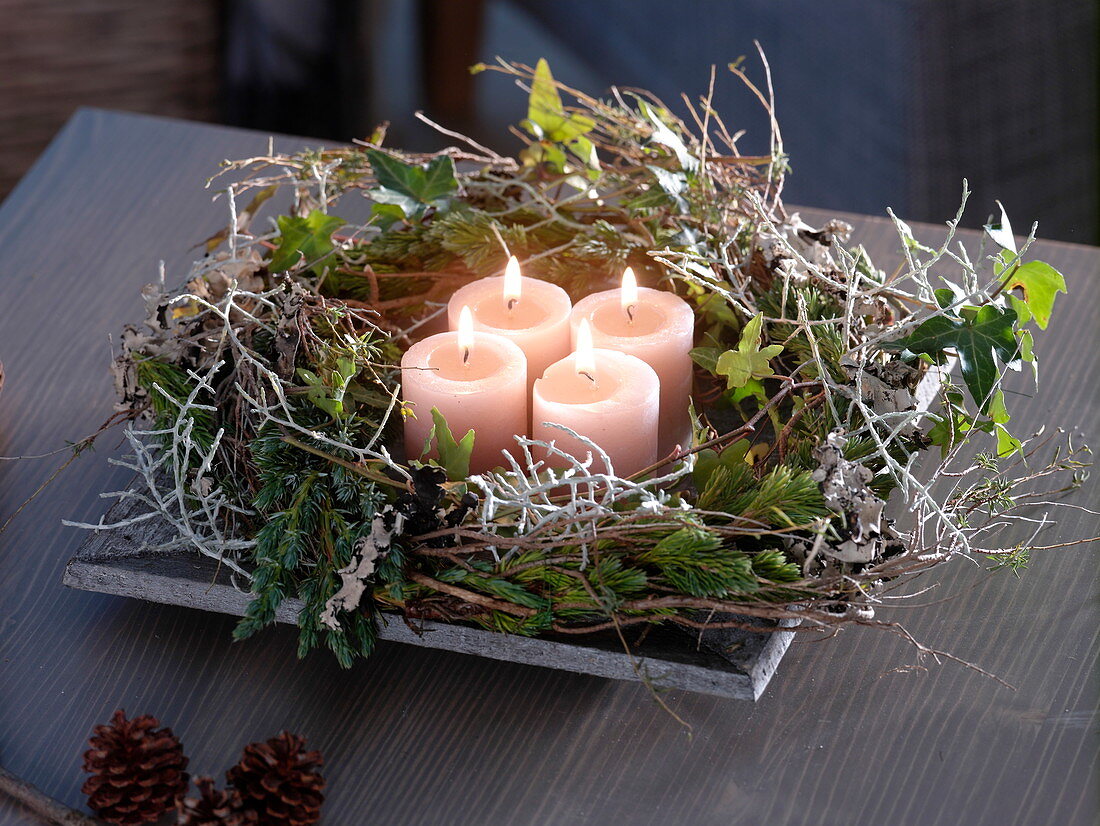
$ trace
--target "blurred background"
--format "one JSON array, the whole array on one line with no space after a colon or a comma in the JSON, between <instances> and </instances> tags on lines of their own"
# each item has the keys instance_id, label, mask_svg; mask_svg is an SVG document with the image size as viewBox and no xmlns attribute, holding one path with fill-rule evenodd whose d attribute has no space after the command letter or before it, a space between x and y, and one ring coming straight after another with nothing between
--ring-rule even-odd
<instances>
[{"instance_id":1,"label":"blurred background","mask_svg":"<svg viewBox=\"0 0 1100 826\"><path fill-rule=\"evenodd\" d=\"M759 106L724 66L744 54L754 80L764 81L752 40L760 40L772 66L779 119L793 168L785 195L789 203L880 214L889 206L908 219L942 222L956 211L964 176L974 190L966 224L978 226L1001 199L1019 231L1040 218L1040 235L1084 243L1100 243L1098 160L1098 6L1096 0L455 0L0 0L5 47L0 54L0 197L7 193L77 106L99 106L338 140L364 136L380 121L390 121L389 144L431 150L446 142L411 117L417 109L504 152L518 147L505 128L525 115L524 94L499 75L468 76L466 66L498 55L529 63L545 55L558 79L600 95L611 83L649 88L675 109L681 92L704 93L712 63L719 66L716 105L730 129L748 129L741 148L750 153L766 147L767 125Z\"/></svg>"}]
</instances>

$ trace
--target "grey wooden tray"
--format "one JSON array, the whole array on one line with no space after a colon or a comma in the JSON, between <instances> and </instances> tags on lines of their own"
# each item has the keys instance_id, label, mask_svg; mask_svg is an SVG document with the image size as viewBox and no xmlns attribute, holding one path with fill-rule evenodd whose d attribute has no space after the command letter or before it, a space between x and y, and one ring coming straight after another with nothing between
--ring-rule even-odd
<instances>
[{"instance_id":1,"label":"grey wooden tray","mask_svg":"<svg viewBox=\"0 0 1100 826\"><path fill-rule=\"evenodd\" d=\"M763 692L795 635L792 622L770 625L771 631L724 629L689 634L674 628L655 628L628 654L615 634L560 638L547 637L531 638L501 634L467 626L427 621L409 624L400 615L387 615L387 621L379 625L379 636L383 640L628 681L647 681L654 686L755 701ZM150 549L173 538L168 524L151 519L126 529L92 532L66 567L63 581L68 587L241 616L251 597L229 583L228 572L211 559L185 550L166 552ZM940 373L934 369L925 376L915 392L918 409L927 410L940 385ZM138 505L132 500L119 502L107 512L105 523L119 522L137 514ZM303 604L288 598L279 609L276 621L293 625ZM761 628L761 621L745 618L745 622Z\"/></svg>"},{"instance_id":2,"label":"grey wooden tray","mask_svg":"<svg viewBox=\"0 0 1100 826\"><path fill-rule=\"evenodd\" d=\"M659 688L676 688L740 699L756 700L762 693L792 639L794 631L749 632L741 629L708 631L701 637L670 629L655 629L628 655L616 635L597 635L590 638L533 638L513 636L460 625L435 622L406 623L400 615L387 615L387 621L379 625L380 639L623 680L646 679ZM219 569L216 561L185 550L162 552L149 547L172 539L171 528L164 522L153 519L119 530L92 532L65 569L63 582L68 587L241 616L251 597L231 585L226 568ZM138 514L140 505L131 500L119 502L107 512L105 522L117 522ZM287 599L278 610L277 622L294 624L302 605L297 599Z\"/></svg>"}]
</instances>

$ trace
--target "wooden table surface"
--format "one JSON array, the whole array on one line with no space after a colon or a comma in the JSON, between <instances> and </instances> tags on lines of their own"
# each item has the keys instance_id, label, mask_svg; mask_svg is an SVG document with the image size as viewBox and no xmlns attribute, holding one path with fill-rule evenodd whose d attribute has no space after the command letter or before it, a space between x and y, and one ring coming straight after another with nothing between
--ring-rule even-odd
<instances>
[{"instance_id":1,"label":"wooden table surface","mask_svg":"<svg viewBox=\"0 0 1100 826\"><path fill-rule=\"evenodd\" d=\"M1095 545L1037 554L1020 579L961 561L927 580L940 583L923 607L894 611L918 637L987 668L1018 688L1014 691L954 664L916 663L913 649L889 634L869 629L846 630L833 640L796 642L758 704L673 692L666 700L694 729L690 736L636 685L385 643L370 661L343 673L324 653L296 661L292 630L278 628L242 645L230 643L231 618L65 589L62 568L84 537L60 519L95 520L105 507L97 492L119 487L127 476L106 461L119 444L115 435L78 460L0 536L0 763L71 805L82 804L80 756L90 728L118 707L158 715L184 739L193 772L219 775L235 761L242 744L287 729L304 734L326 756L329 791L325 824L969 824L1091 824L1096 822L1098 608ZM221 159L261 153L267 138L255 133L84 109L76 114L0 210L0 355L8 374L0 400L0 455L44 454L92 432L113 409L109 336L143 315L139 290L164 258L170 280L180 281L194 254L190 246L223 225L224 208L202 184ZM1051 330L1039 340L1043 392L1038 398L1013 397L1016 430L1075 425L1097 443L1100 250L1043 241L1034 252L1066 273L1071 295L1060 298ZM6 518L65 457L0 463L0 519ZM893 256L892 230L884 220L856 217L857 235L882 265ZM1047 544L1097 533L1094 517L1067 510L1043 537ZM33 823L24 811L0 801L0 823ZM1096 504L1096 487L1090 483L1070 501ZM968 226L980 225L989 204L973 208Z\"/></svg>"}]
</instances>

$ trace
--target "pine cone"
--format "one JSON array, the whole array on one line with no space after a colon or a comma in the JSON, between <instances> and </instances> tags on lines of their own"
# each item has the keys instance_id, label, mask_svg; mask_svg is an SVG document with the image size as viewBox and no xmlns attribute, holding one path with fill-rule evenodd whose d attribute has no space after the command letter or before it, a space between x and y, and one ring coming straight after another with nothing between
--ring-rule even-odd
<instances>
[{"instance_id":1,"label":"pine cone","mask_svg":"<svg viewBox=\"0 0 1100 826\"><path fill-rule=\"evenodd\" d=\"M241 794L244 806L256 812L260 823L267 825L308 826L319 821L325 780L316 770L324 763L320 751L304 751L305 739L285 732L264 742L247 745L239 762L227 772L227 779Z\"/></svg>"},{"instance_id":2,"label":"pine cone","mask_svg":"<svg viewBox=\"0 0 1100 826\"><path fill-rule=\"evenodd\" d=\"M194 782L200 793L200 798L182 798L177 805L177 826L251 826L259 823L255 811L243 808L241 795L235 788L224 791L216 790L213 777L197 777Z\"/></svg>"},{"instance_id":3,"label":"pine cone","mask_svg":"<svg viewBox=\"0 0 1100 826\"><path fill-rule=\"evenodd\" d=\"M91 748L84 753L83 770L92 774L81 788L88 797L88 807L109 823L129 826L154 821L173 808L188 788L187 761L180 742L169 727L160 728L157 719L146 714L127 721L124 710L118 709L109 724L96 726L89 741Z\"/></svg>"}]
</instances>

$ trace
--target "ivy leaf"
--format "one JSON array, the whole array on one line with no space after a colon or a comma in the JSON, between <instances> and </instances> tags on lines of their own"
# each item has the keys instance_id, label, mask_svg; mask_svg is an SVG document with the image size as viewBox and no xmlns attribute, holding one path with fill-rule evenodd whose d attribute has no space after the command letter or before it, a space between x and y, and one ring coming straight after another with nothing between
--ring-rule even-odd
<instances>
[{"instance_id":1,"label":"ivy leaf","mask_svg":"<svg viewBox=\"0 0 1100 826\"><path fill-rule=\"evenodd\" d=\"M960 300L964 300L967 297L962 288L952 282L947 282L949 287L934 289L934 296L938 306L942 309L946 309Z\"/></svg>"},{"instance_id":2,"label":"ivy leaf","mask_svg":"<svg viewBox=\"0 0 1100 826\"><path fill-rule=\"evenodd\" d=\"M475 436L474 430L470 430L457 442L443 415L435 406L431 412L434 424L434 432L437 444L440 465L446 470L448 478L452 481L460 481L466 479L469 475L470 462Z\"/></svg>"},{"instance_id":3,"label":"ivy leaf","mask_svg":"<svg viewBox=\"0 0 1100 826\"><path fill-rule=\"evenodd\" d=\"M731 402L736 403L750 397L755 397L763 405L767 403L768 397L767 393L762 383L756 379L749 379L742 387L736 388L730 393L727 394Z\"/></svg>"},{"instance_id":4,"label":"ivy leaf","mask_svg":"<svg viewBox=\"0 0 1100 826\"><path fill-rule=\"evenodd\" d=\"M1026 301L1021 300L1014 295L1010 294L1008 296L1010 306L1015 310L1017 314L1018 324L1022 327L1032 320L1032 314L1029 306Z\"/></svg>"},{"instance_id":5,"label":"ivy leaf","mask_svg":"<svg viewBox=\"0 0 1100 826\"><path fill-rule=\"evenodd\" d=\"M314 209L305 217L283 215L276 218L280 233L279 243L269 262L269 271L277 273L286 271L303 261L307 262L312 270L319 273L323 268L323 260L333 251L332 233L347 222L342 219Z\"/></svg>"},{"instance_id":6,"label":"ivy leaf","mask_svg":"<svg viewBox=\"0 0 1100 826\"><path fill-rule=\"evenodd\" d=\"M533 166L543 162L554 170L563 171L567 161L567 156L560 146L548 140L541 140L521 150L520 156L525 165Z\"/></svg>"},{"instance_id":7,"label":"ivy leaf","mask_svg":"<svg viewBox=\"0 0 1100 826\"><path fill-rule=\"evenodd\" d=\"M568 143L591 131L596 123L589 117L579 113L569 113L565 110L547 61L541 57L537 63L528 106L528 117L524 124L525 128L537 137L560 143Z\"/></svg>"},{"instance_id":8,"label":"ivy leaf","mask_svg":"<svg viewBox=\"0 0 1100 826\"><path fill-rule=\"evenodd\" d=\"M1003 206L1000 201L995 201L1000 211L1000 217L999 221L992 222L984 226L984 230L997 245L1015 254L1017 249L1011 225Z\"/></svg>"},{"instance_id":9,"label":"ivy leaf","mask_svg":"<svg viewBox=\"0 0 1100 826\"><path fill-rule=\"evenodd\" d=\"M550 137L550 133L561 127L567 117L546 58L540 58L537 62L528 104L528 121L541 132L538 137Z\"/></svg>"},{"instance_id":10,"label":"ivy leaf","mask_svg":"<svg viewBox=\"0 0 1100 826\"><path fill-rule=\"evenodd\" d=\"M1022 450L1022 443L1010 433L1007 427L1010 417L1005 404L1003 391L998 390L991 400L988 412L989 417L992 423L997 442L997 456L1005 457Z\"/></svg>"},{"instance_id":11,"label":"ivy leaf","mask_svg":"<svg viewBox=\"0 0 1100 826\"><path fill-rule=\"evenodd\" d=\"M1026 306L1028 318L1020 317L1021 323L1025 323L1029 318L1033 318L1041 329L1046 329L1051 317L1057 293L1068 293L1064 276L1052 266L1042 261L1033 261L1010 268L1003 287L1004 291L1021 290L1024 299L1015 299L1012 303L1016 306L1017 301ZM996 270L1003 269L1003 263Z\"/></svg>"},{"instance_id":12,"label":"ivy leaf","mask_svg":"<svg viewBox=\"0 0 1100 826\"><path fill-rule=\"evenodd\" d=\"M718 357L715 374L727 376L727 389L744 387L752 379L764 378L775 374L768 362L783 350L782 345L771 345L761 348L760 341L763 323L762 313L757 313L745 326L742 332L737 350L728 350Z\"/></svg>"},{"instance_id":13,"label":"ivy leaf","mask_svg":"<svg viewBox=\"0 0 1100 826\"><path fill-rule=\"evenodd\" d=\"M689 208L687 202L683 197L683 193L687 187L686 176L682 173L673 172L654 165L646 165L647 169L653 174L660 188L668 197L678 209L687 214Z\"/></svg>"},{"instance_id":14,"label":"ivy leaf","mask_svg":"<svg viewBox=\"0 0 1100 826\"><path fill-rule=\"evenodd\" d=\"M406 213L404 208L399 204L380 202L376 202L372 207L371 213L374 224L383 230L387 229L397 222L402 221L406 218Z\"/></svg>"},{"instance_id":15,"label":"ivy leaf","mask_svg":"<svg viewBox=\"0 0 1100 826\"><path fill-rule=\"evenodd\" d=\"M599 162L594 145L584 136L594 128L595 121L584 114L566 112L548 64L543 57L537 62L528 103L528 116L520 125L540 142L529 147L521 154L525 161L532 163L544 162L559 171L564 171L566 156L555 144L565 145L592 170L599 170Z\"/></svg>"},{"instance_id":16,"label":"ivy leaf","mask_svg":"<svg viewBox=\"0 0 1100 826\"><path fill-rule=\"evenodd\" d=\"M590 148L592 146L591 142L582 137L594 128L595 123L592 119L578 113L572 113L558 128L550 131L547 136L554 141L567 144L574 141L578 141L578 148L582 146ZM581 151L577 154L583 158L587 152Z\"/></svg>"},{"instance_id":17,"label":"ivy leaf","mask_svg":"<svg viewBox=\"0 0 1100 826\"><path fill-rule=\"evenodd\" d=\"M1019 358L1019 345L1012 327L1017 318L1015 310L987 304L961 317L935 316L920 324L911 335L885 344L885 349L898 350L907 349L915 354L923 354L939 358L947 348L954 348L957 353L963 377L971 396L983 413L987 411L999 379L996 356L1007 364Z\"/></svg>"},{"instance_id":18,"label":"ivy leaf","mask_svg":"<svg viewBox=\"0 0 1100 826\"><path fill-rule=\"evenodd\" d=\"M966 410L962 393L950 387L945 394L946 398L945 411L941 414L936 414L937 420L927 435L931 442L941 448L941 455L946 456L948 452L965 440L967 434L973 428L973 419Z\"/></svg>"},{"instance_id":19,"label":"ivy leaf","mask_svg":"<svg viewBox=\"0 0 1100 826\"><path fill-rule=\"evenodd\" d=\"M1035 383L1038 387L1038 359L1034 352L1034 338L1030 330L1023 330L1020 336L1020 356L1023 361L1031 364Z\"/></svg>"},{"instance_id":20,"label":"ivy leaf","mask_svg":"<svg viewBox=\"0 0 1100 826\"><path fill-rule=\"evenodd\" d=\"M377 203L398 205L408 217L421 211L427 206L443 207L458 187L453 159L448 156L440 156L425 164L408 164L391 155L373 148L367 148L366 153L380 188L369 193Z\"/></svg>"},{"instance_id":21,"label":"ivy leaf","mask_svg":"<svg viewBox=\"0 0 1100 826\"><path fill-rule=\"evenodd\" d=\"M699 366L711 373L717 375L717 368L718 360L722 354L722 350L717 347L701 346L693 348L690 352L691 359Z\"/></svg>"},{"instance_id":22,"label":"ivy leaf","mask_svg":"<svg viewBox=\"0 0 1100 826\"><path fill-rule=\"evenodd\" d=\"M748 465L746 457L750 447L748 440L741 439L729 445L720 453L712 449L706 449L699 452L693 474L693 481L698 491L706 490L713 474L720 466L729 469L737 469Z\"/></svg>"},{"instance_id":23,"label":"ivy leaf","mask_svg":"<svg viewBox=\"0 0 1100 826\"><path fill-rule=\"evenodd\" d=\"M339 418L343 412L342 396L339 400L330 393L330 389L324 384L323 380L310 370L303 368L297 368L297 374L306 384L308 389L306 395L308 400L333 418Z\"/></svg>"},{"instance_id":24,"label":"ivy leaf","mask_svg":"<svg viewBox=\"0 0 1100 826\"><path fill-rule=\"evenodd\" d=\"M941 417L928 431L927 436L931 444L941 447L941 457L946 457L951 450L965 439L966 434L970 428L970 419L962 414L952 411L949 415Z\"/></svg>"},{"instance_id":25,"label":"ivy leaf","mask_svg":"<svg viewBox=\"0 0 1100 826\"><path fill-rule=\"evenodd\" d=\"M683 171L694 171L698 166L698 159L687 148L680 137L670 128L656 111L643 100L636 97L641 111L653 127L653 131L650 140L666 147L674 153Z\"/></svg>"},{"instance_id":26,"label":"ivy leaf","mask_svg":"<svg viewBox=\"0 0 1100 826\"><path fill-rule=\"evenodd\" d=\"M306 398L311 402L334 418L340 418L345 412L344 400L350 384L359 372L359 368L351 358L343 357L337 359L335 369L325 371L325 379L305 368L298 368L296 372L307 386Z\"/></svg>"},{"instance_id":27,"label":"ivy leaf","mask_svg":"<svg viewBox=\"0 0 1100 826\"><path fill-rule=\"evenodd\" d=\"M389 218L402 219L416 217L423 209L423 205L415 198L384 187L380 187L367 192L374 202L371 214L379 216L379 223L386 225L382 228L390 226L394 222Z\"/></svg>"}]
</instances>

